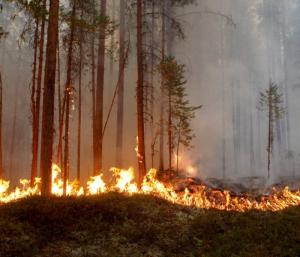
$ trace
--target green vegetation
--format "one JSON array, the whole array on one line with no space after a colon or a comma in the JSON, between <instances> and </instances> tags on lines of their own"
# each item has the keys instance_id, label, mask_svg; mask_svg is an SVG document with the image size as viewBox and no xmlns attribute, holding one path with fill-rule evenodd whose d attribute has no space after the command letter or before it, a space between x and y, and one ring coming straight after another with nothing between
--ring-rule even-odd
<instances>
[{"instance_id":1,"label":"green vegetation","mask_svg":"<svg viewBox=\"0 0 300 257\"><path fill-rule=\"evenodd\" d=\"M5 205L0 207L0 256L10 257L37 256L61 257L68 256L107 256L111 257L136 256L178 256L182 257L193 256L247 256L251 257L300 256L300 207L293 208L277 213L264 213L256 211L245 213L226 212L211 210L205 211L173 205L163 200L148 196L139 196L129 197L114 193L110 193L99 197L79 198L57 198L45 199L37 197Z\"/></svg>"}]
</instances>

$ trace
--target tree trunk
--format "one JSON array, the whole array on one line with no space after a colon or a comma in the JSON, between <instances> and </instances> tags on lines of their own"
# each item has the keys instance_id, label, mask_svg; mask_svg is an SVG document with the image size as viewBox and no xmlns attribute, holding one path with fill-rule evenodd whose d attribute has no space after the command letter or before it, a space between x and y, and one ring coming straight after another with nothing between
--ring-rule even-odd
<instances>
[{"instance_id":1,"label":"tree trunk","mask_svg":"<svg viewBox=\"0 0 300 257\"><path fill-rule=\"evenodd\" d=\"M15 150L16 132L17 114L17 108L18 102L17 91L16 89L15 100L14 106L13 121L11 135L12 135L11 139L10 150L10 154L9 171L9 180L12 181L13 169L14 159L15 161L14 154Z\"/></svg>"},{"instance_id":2,"label":"tree trunk","mask_svg":"<svg viewBox=\"0 0 300 257\"><path fill-rule=\"evenodd\" d=\"M221 43L220 47L221 69L222 89L222 175L223 179L226 179L227 174L226 167L227 169L226 156L226 118L225 116L226 112L225 107L226 109L226 104L225 100L226 96L226 90L225 85L226 87L225 80L225 40L226 42L225 35L225 24L223 20L223 18L221 18Z\"/></svg>"},{"instance_id":3,"label":"tree trunk","mask_svg":"<svg viewBox=\"0 0 300 257\"><path fill-rule=\"evenodd\" d=\"M271 173L270 175L271 167L271 157L272 149L273 127L273 123L272 119L273 115L272 104L271 93L269 93L269 114L268 134L268 149L267 147L268 155L268 178L269 180Z\"/></svg>"},{"instance_id":4,"label":"tree trunk","mask_svg":"<svg viewBox=\"0 0 300 257\"><path fill-rule=\"evenodd\" d=\"M81 170L81 126L82 106L82 67L83 51L82 47L83 41L83 30L81 26L80 31L79 56L80 56L79 60L79 64L78 93L78 122L77 141L78 145L77 146L77 181L80 182ZM81 14L81 20L83 16L83 10Z\"/></svg>"},{"instance_id":5,"label":"tree trunk","mask_svg":"<svg viewBox=\"0 0 300 257\"><path fill-rule=\"evenodd\" d=\"M172 129L172 103L171 90L169 87L168 98L168 142L169 140L168 144L169 162L169 172L171 175L172 169L172 152L173 146ZM177 160L179 156L177 154Z\"/></svg>"},{"instance_id":6,"label":"tree trunk","mask_svg":"<svg viewBox=\"0 0 300 257\"><path fill-rule=\"evenodd\" d=\"M35 119L33 122L34 126L33 131L33 159L32 164L31 183L31 187L32 185L33 187L35 178L38 176L38 169L37 171L38 163L38 151L39 147L40 119L40 105L41 99L42 77L43 67L44 51L44 47L45 25L45 14L43 13L42 21L41 24L41 28L39 46L39 59L38 72L37 85L35 103L35 113L34 117ZM46 0L44 0L43 3L42 8L43 6L43 12L47 11L46 10Z\"/></svg>"},{"instance_id":7,"label":"tree trunk","mask_svg":"<svg viewBox=\"0 0 300 257\"><path fill-rule=\"evenodd\" d=\"M94 169L94 176L100 173L102 169L102 157L103 139L102 135L103 125L103 104L104 82L104 75L105 53L105 42L106 24L101 22L99 30L99 35L98 58L97 76L96 95L96 100L95 123L95 140L94 144L95 148ZM106 17L106 0L101 0L101 8L100 13L101 17Z\"/></svg>"},{"instance_id":8,"label":"tree trunk","mask_svg":"<svg viewBox=\"0 0 300 257\"><path fill-rule=\"evenodd\" d=\"M142 0L137 0L137 70L138 74L137 89L136 88L137 94L137 120L138 142L138 153L139 182L141 185L143 177L147 174L146 173L145 145L144 124L144 90L143 71L144 67L143 66L143 30L142 7Z\"/></svg>"},{"instance_id":9,"label":"tree trunk","mask_svg":"<svg viewBox=\"0 0 300 257\"><path fill-rule=\"evenodd\" d=\"M41 154L41 163L42 185L41 192L42 196L47 196L51 194L51 168L52 164L53 142L54 120L54 106L55 84L56 62L56 54L58 39L58 27L59 5L59 0L51 0L50 3L48 29L47 44L46 55L45 76L44 83L43 106L42 131Z\"/></svg>"},{"instance_id":10,"label":"tree trunk","mask_svg":"<svg viewBox=\"0 0 300 257\"><path fill-rule=\"evenodd\" d=\"M31 185L35 184L34 183L34 179L36 178L37 174L37 159L38 161L37 154L37 148L36 150L38 143L37 144L36 129L36 81L37 61L38 44L39 36L39 18L36 18L35 26L34 43L34 57L32 75L31 99L31 103L32 123L32 155L31 176Z\"/></svg>"},{"instance_id":11,"label":"tree trunk","mask_svg":"<svg viewBox=\"0 0 300 257\"><path fill-rule=\"evenodd\" d=\"M58 42L57 51L57 66L58 64L57 71L57 76L58 96L58 127L59 132L58 139L57 153L56 160L57 158L57 162L62 168L63 156L63 150L62 152L63 144L63 134L64 122L65 102L65 94L62 100L61 85L60 66L60 47Z\"/></svg>"},{"instance_id":12,"label":"tree trunk","mask_svg":"<svg viewBox=\"0 0 300 257\"><path fill-rule=\"evenodd\" d=\"M117 114L117 129L116 152L116 163L117 167L122 167L123 163L123 135L124 113L124 80L125 56L125 12L126 4L125 0L120 0L120 29L119 38L120 42L119 57L119 80L118 91Z\"/></svg>"},{"instance_id":13,"label":"tree trunk","mask_svg":"<svg viewBox=\"0 0 300 257\"><path fill-rule=\"evenodd\" d=\"M92 34L91 47L91 67L92 87L92 133L92 144L93 156L94 164L97 157L96 152L96 132L95 128L96 118L95 114L96 108L96 101L95 97L96 93L96 88L95 66L95 29ZM94 23L96 18L95 7L95 1L93 1L93 21ZM93 175L97 174L96 173L94 169Z\"/></svg>"},{"instance_id":14,"label":"tree trunk","mask_svg":"<svg viewBox=\"0 0 300 257\"><path fill-rule=\"evenodd\" d=\"M178 137L177 145L176 154L177 155L176 162L176 171L178 177L179 174L179 160L178 155L179 157L179 152L181 137L181 132L179 128Z\"/></svg>"},{"instance_id":15,"label":"tree trunk","mask_svg":"<svg viewBox=\"0 0 300 257\"><path fill-rule=\"evenodd\" d=\"M0 180L4 178L3 160L2 140L2 120L3 112L2 107L3 105L2 101L3 97L3 88L1 72L0 70Z\"/></svg>"},{"instance_id":16,"label":"tree trunk","mask_svg":"<svg viewBox=\"0 0 300 257\"><path fill-rule=\"evenodd\" d=\"M155 146L154 141L154 89L154 73L155 63L154 58L155 58L154 54L155 34L155 7L155 3L156 2L152 1L151 12L151 36L150 51L151 57L150 55L151 60L150 69L150 132L151 140L153 147L151 147L151 165L153 169L154 167Z\"/></svg>"},{"instance_id":17,"label":"tree trunk","mask_svg":"<svg viewBox=\"0 0 300 257\"><path fill-rule=\"evenodd\" d=\"M272 98L270 91L271 92L269 89L269 98L268 100L269 104L268 108L269 113L268 118L268 144L267 148L268 156L268 179L270 179L270 175L271 161L272 145L273 137L273 120L272 122L273 115ZM271 86L271 83L270 84Z\"/></svg>"},{"instance_id":18,"label":"tree trunk","mask_svg":"<svg viewBox=\"0 0 300 257\"><path fill-rule=\"evenodd\" d=\"M110 51L111 57L109 61L110 61L109 67L110 67L109 69L111 77L113 78L114 64L114 47L115 35L115 31L113 31L111 35L110 42ZM112 3L111 8L111 19L114 23L115 21L115 5L115 0L111 0ZM120 28L123 25L120 21Z\"/></svg>"},{"instance_id":19,"label":"tree trunk","mask_svg":"<svg viewBox=\"0 0 300 257\"><path fill-rule=\"evenodd\" d=\"M70 104L72 89L72 72L73 50L74 35L75 25L75 20L76 8L75 3L73 3L71 21L70 32L71 32L69 40L68 50L67 69L67 75L65 87L65 96L66 106L65 127L65 133L64 137L65 141L64 150L64 154L63 175L63 192L65 196L66 194L67 188L67 184L69 177L69 131L70 109Z\"/></svg>"},{"instance_id":20,"label":"tree trunk","mask_svg":"<svg viewBox=\"0 0 300 257\"><path fill-rule=\"evenodd\" d=\"M161 75L161 97L160 116L160 144L159 163L159 170L163 172L164 170L164 99L163 101L164 97L163 85L164 81L163 82L163 78ZM165 58L165 8L165 4L163 0L162 5L162 12L161 16L162 22L162 31L161 50L161 62L164 62Z\"/></svg>"}]
</instances>

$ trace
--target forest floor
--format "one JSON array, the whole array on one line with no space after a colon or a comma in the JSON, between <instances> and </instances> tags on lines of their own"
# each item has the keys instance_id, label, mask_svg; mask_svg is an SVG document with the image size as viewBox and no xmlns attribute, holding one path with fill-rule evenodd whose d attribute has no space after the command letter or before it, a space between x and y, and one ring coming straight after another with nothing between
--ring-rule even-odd
<instances>
[{"instance_id":1,"label":"forest floor","mask_svg":"<svg viewBox=\"0 0 300 257\"><path fill-rule=\"evenodd\" d=\"M251 257L275 257L279 256L292 257L300 256L300 207L295 207L277 213L253 211L245 213L241 213L211 210L199 210L175 205L155 197L138 195L131 197L114 193L111 193L96 197L72 198L55 198L47 199L36 197L0 206L0 257L42 256L53 257L77 256L94 257L119 257L160 256L173 257L205 256L228 257L234 256Z\"/></svg>"}]
</instances>

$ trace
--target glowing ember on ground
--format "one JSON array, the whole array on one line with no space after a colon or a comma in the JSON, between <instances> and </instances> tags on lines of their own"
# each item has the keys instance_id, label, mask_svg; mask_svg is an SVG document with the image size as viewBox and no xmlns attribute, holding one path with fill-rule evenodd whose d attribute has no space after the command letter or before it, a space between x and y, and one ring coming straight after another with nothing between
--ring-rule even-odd
<instances>
[{"instance_id":1,"label":"glowing ember on ground","mask_svg":"<svg viewBox=\"0 0 300 257\"><path fill-rule=\"evenodd\" d=\"M68 182L67 189L67 195L72 196L91 195L95 195L114 191L132 195L133 194L147 194L157 196L176 204L180 204L205 209L213 208L221 210L247 211L253 209L265 211L278 211L293 206L300 205L300 191L293 192L286 188L280 191L275 190L268 196L264 196L259 199L255 199L247 196L231 196L229 192L213 190L203 185L196 186L192 194L187 187L183 192L177 193L171 185L167 185L157 180L155 169L151 169L145 177L140 190L135 182L134 171L132 168L125 170L114 168L110 171L112 171L115 179L115 183L109 187L103 180L102 175L91 177L87 183L86 188L80 187L76 181ZM21 186L12 191L9 190L9 181L0 181L0 203L6 203L33 195L39 195L41 180L37 177L33 187L30 187L30 182L24 179L20 180ZM53 165L52 172L52 194L58 196L63 196L63 181L61 177L61 170L57 165Z\"/></svg>"}]
</instances>

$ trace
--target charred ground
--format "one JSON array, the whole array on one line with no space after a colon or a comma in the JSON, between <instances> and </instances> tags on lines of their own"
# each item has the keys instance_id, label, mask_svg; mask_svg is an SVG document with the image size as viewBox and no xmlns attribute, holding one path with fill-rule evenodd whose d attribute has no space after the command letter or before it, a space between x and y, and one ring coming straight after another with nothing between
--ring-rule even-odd
<instances>
[{"instance_id":1,"label":"charred ground","mask_svg":"<svg viewBox=\"0 0 300 257\"><path fill-rule=\"evenodd\" d=\"M110 193L101 196L78 198L52 198L48 199L36 197L5 205L0 207L0 257L47 256L160 256L260 256L300 256L300 207L294 207L277 213L252 211L246 213L228 212L212 210L197 210L176 205L154 197L137 195L130 197L114 193Z\"/></svg>"}]
</instances>

